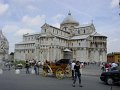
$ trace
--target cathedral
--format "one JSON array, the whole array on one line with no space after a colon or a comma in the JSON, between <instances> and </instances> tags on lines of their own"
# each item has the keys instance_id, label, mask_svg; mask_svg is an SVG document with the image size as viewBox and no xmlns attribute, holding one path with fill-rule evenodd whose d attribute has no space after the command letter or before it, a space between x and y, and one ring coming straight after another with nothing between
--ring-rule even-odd
<instances>
[{"instance_id":1,"label":"cathedral","mask_svg":"<svg viewBox=\"0 0 120 90\"><path fill-rule=\"evenodd\" d=\"M55 27L46 23L41 27L41 33L31 34L28 33L23 35L23 39L22 42L15 44L15 57L14 55L15 60L30 60L34 59L38 61L46 61L44 60L53 61L63 59L78 60L82 62L106 62L107 60L107 37L103 35L102 35L97 32L93 23L87 24L81 24L74 18L70 12L68 14L60 24L60 28Z\"/></svg>"},{"instance_id":2,"label":"cathedral","mask_svg":"<svg viewBox=\"0 0 120 90\"><path fill-rule=\"evenodd\" d=\"M8 60L9 48L9 43L6 37L3 35L2 30L0 30L0 61L7 60Z\"/></svg>"}]
</instances>

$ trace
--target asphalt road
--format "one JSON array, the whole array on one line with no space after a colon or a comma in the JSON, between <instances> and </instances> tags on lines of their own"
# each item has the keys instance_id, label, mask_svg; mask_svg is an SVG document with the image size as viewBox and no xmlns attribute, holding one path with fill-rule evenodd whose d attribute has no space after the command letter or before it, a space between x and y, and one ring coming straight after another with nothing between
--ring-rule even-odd
<instances>
[{"instance_id":1,"label":"asphalt road","mask_svg":"<svg viewBox=\"0 0 120 90\"><path fill-rule=\"evenodd\" d=\"M65 78L61 80L59 80L52 76L46 77L44 77L40 75L36 75L30 74L31 75L26 75L24 71L23 70L20 74L16 75L14 71L4 71L4 73L0 75L0 90L74 90L72 89L77 90L111 90L110 86L106 85L101 81L100 80L98 76L91 76L87 75L87 76L82 75L82 83L83 87L79 87L78 84L79 83L76 83L76 87L72 87L72 82L74 82L70 79L72 78ZM120 86L115 85L114 87L113 85L113 90L120 90Z\"/></svg>"}]
</instances>

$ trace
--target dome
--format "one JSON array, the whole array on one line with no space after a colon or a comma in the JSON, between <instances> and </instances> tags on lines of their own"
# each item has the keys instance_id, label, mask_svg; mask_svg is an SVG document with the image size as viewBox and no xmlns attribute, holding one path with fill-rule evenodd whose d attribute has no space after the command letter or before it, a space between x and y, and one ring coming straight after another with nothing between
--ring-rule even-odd
<instances>
[{"instance_id":1,"label":"dome","mask_svg":"<svg viewBox=\"0 0 120 90\"><path fill-rule=\"evenodd\" d=\"M61 24L74 24L79 25L79 22L74 19L70 12L69 12L67 17L65 18Z\"/></svg>"}]
</instances>

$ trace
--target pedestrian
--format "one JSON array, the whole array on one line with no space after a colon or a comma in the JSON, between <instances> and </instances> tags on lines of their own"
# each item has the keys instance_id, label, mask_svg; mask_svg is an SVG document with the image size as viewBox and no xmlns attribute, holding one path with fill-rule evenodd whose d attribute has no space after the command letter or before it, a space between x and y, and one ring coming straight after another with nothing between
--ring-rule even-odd
<instances>
[{"instance_id":1,"label":"pedestrian","mask_svg":"<svg viewBox=\"0 0 120 90\"><path fill-rule=\"evenodd\" d=\"M77 61L74 67L74 76L73 87L75 87L75 84L78 76L79 82L79 87L82 87L81 82L81 76L80 67L81 69L80 63L81 62Z\"/></svg>"},{"instance_id":2,"label":"pedestrian","mask_svg":"<svg viewBox=\"0 0 120 90\"><path fill-rule=\"evenodd\" d=\"M74 71L75 61L74 59L71 65L72 75L72 80L74 80Z\"/></svg>"},{"instance_id":3,"label":"pedestrian","mask_svg":"<svg viewBox=\"0 0 120 90\"><path fill-rule=\"evenodd\" d=\"M104 68L105 66L105 72L108 72L110 67L109 63L105 63Z\"/></svg>"},{"instance_id":4,"label":"pedestrian","mask_svg":"<svg viewBox=\"0 0 120 90\"><path fill-rule=\"evenodd\" d=\"M100 66L101 66L101 69L103 73L105 69L104 64L103 62Z\"/></svg>"},{"instance_id":5,"label":"pedestrian","mask_svg":"<svg viewBox=\"0 0 120 90\"><path fill-rule=\"evenodd\" d=\"M37 73L39 76L39 71L41 63L39 60L37 63Z\"/></svg>"},{"instance_id":6,"label":"pedestrian","mask_svg":"<svg viewBox=\"0 0 120 90\"><path fill-rule=\"evenodd\" d=\"M36 75L38 75L37 68L37 64L35 62L34 66L34 70Z\"/></svg>"},{"instance_id":7,"label":"pedestrian","mask_svg":"<svg viewBox=\"0 0 120 90\"><path fill-rule=\"evenodd\" d=\"M26 70L26 74L27 74L31 73L29 71L30 65L28 61L26 61L26 65L25 66Z\"/></svg>"},{"instance_id":8,"label":"pedestrian","mask_svg":"<svg viewBox=\"0 0 120 90\"><path fill-rule=\"evenodd\" d=\"M117 64L113 62L111 65L111 71L116 70L118 65Z\"/></svg>"}]
</instances>

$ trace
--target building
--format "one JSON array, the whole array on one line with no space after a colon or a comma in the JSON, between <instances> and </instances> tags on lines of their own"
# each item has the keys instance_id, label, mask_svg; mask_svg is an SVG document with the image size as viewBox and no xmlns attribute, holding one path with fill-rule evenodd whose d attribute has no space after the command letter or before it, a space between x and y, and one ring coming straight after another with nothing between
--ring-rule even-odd
<instances>
[{"instance_id":1,"label":"building","mask_svg":"<svg viewBox=\"0 0 120 90\"><path fill-rule=\"evenodd\" d=\"M65 58L66 59L72 59L79 60L83 62L106 62L107 60L107 46L106 48L107 41L107 37L97 33L93 23L88 24L84 25L81 24L77 21L74 18L71 14L70 11L68 14L60 25L60 28L55 27L50 25L46 23L41 27L41 33L33 34L24 34L23 37L23 41L20 43L15 44L15 59L18 60L29 60L34 59L42 61L49 60L49 61L53 61Z\"/></svg>"},{"instance_id":2,"label":"building","mask_svg":"<svg viewBox=\"0 0 120 90\"><path fill-rule=\"evenodd\" d=\"M0 30L0 61L3 60L8 60L9 48L9 43L6 37L3 35L2 30Z\"/></svg>"},{"instance_id":3,"label":"building","mask_svg":"<svg viewBox=\"0 0 120 90\"><path fill-rule=\"evenodd\" d=\"M120 52L112 52L114 53L109 53L107 56L107 62L113 63L112 62L118 63L119 61L120 63Z\"/></svg>"}]
</instances>

